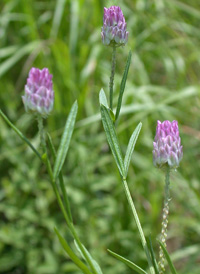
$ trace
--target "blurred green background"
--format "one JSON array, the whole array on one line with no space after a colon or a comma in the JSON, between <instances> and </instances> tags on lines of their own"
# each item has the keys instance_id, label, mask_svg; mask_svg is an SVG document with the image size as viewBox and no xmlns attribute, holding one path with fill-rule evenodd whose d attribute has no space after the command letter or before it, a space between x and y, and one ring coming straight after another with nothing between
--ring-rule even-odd
<instances>
[{"instance_id":1,"label":"blurred green background","mask_svg":"<svg viewBox=\"0 0 200 274\"><path fill-rule=\"evenodd\" d=\"M55 106L52 114L45 123L57 148L65 121L74 100L78 100L79 108L76 126L67 159L64 166L64 176L77 230L82 241L99 263L105 274L135 273L106 253L108 248L124 256L145 268L147 264L136 226L129 208L115 163L109 150L99 117L98 93L102 87L108 95L108 85L110 70L111 49L102 45L100 36L104 6L119 5L122 9L126 19L129 36L128 44L123 48L117 49L117 60L114 103L116 104L122 74L129 50L132 50L132 59L123 102L122 112L117 130L123 152L125 152L128 141L138 122L142 121L143 127L136 145L127 180L146 236L151 236L155 250L158 254L158 245L156 239L160 233L164 183L164 172L153 167L152 158L152 146L157 120L178 120L184 151L184 157L178 170L171 175L171 196L168 238L168 248L179 274L200 274L200 266L200 117L200 0L126 0L122 1L78 0L0 0L0 107L17 127L29 138L35 146L39 148L39 139L36 120L30 115L25 113L21 98L29 69L33 66L40 68L48 67L53 76L55 96ZM58 206L45 170L32 152L0 118L0 273L29 274L80 273L63 252L54 232L55 225L73 246L73 242Z\"/></svg>"}]
</instances>

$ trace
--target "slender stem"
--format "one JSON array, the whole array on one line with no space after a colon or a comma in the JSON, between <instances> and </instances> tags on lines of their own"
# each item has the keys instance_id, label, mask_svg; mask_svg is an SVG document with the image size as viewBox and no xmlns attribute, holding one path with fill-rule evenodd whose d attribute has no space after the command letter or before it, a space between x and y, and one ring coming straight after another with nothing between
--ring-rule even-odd
<instances>
[{"instance_id":1,"label":"slender stem","mask_svg":"<svg viewBox=\"0 0 200 274\"><path fill-rule=\"evenodd\" d=\"M93 265L93 264L82 245L76 232L74 228L73 224L65 210L63 203L57 188L55 181L54 181L52 169L47 155L47 151L43 126L43 120L38 117L38 125L40 133L41 143L43 150L44 154L42 158L40 154L37 150L36 150L26 137L17 129L0 109L0 114L5 121L18 135L22 140L26 142L33 151L38 157L40 160L46 164L48 172L49 173L52 185L54 191L59 205L62 211L67 224L79 247L88 264L92 270L94 274L97 274L97 272ZM87 273L87 272L88 271L84 272ZM88 273L90 273L89 270Z\"/></svg>"},{"instance_id":2,"label":"slender stem","mask_svg":"<svg viewBox=\"0 0 200 274\"><path fill-rule=\"evenodd\" d=\"M116 48L114 45L113 47L111 68L111 73L109 85L110 93L110 108L112 111L113 107L113 93L114 77L115 73L116 61Z\"/></svg>"},{"instance_id":3,"label":"slender stem","mask_svg":"<svg viewBox=\"0 0 200 274\"><path fill-rule=\"evenodd\" d=\"M46 148L45 135L43 123L43 117L42 119L41 115L38 114L37 117L38 122L38 126L40 137L40 142L43 152L44 154L46 150Z\"/></svg>"},{"instance_id":4,"label":"slender stem","mask_svg":"<svg viewBox=\"0 0 200 274\"><path fill-rule=\"evenodd\" d=\"M152 262L149 250L148 249L147 244L142 227L141 226L139 218L131 196L126 179L123 179L123 183L126 195L130 206L134 217L136 222L137 227L139 231L140 236L143 248L145 252L149 266L150 272L151 274L155 274L154 268Z\"/></svg>"},{"instance_id":5,"label":"slender stem","mask_svg":"<svg viewBox=\"0 0 200 274\"><path fill-rule=\"evenodd\" d=\"M67 213L69 217L71 222L73 222L71 211L70 205L68 197L67 191L64 184L64 178L63 180L62 170L59 174L59 181L61 189L63 196L64 203L67 211ZM48 137L47 139L51 153L53 157L53 158L55 162L56 156L56 151L51 138L50 134L47 131L47 137Z\"/></svg>"},{"instance_id":6,"label":"slender stem","mask_svg":"<svg viewBox=\"0 0 200 274\"><path fill-rule=\"evenodd\" d=\"M167 229L168 221L169 210L170 192L170 167L168 166L166 171L165 184L165 197L163 209L162 223L161 236L160 235L161 241L166 248ZM165 269L164 264L165 260L163 251L161 247L160 246L159 255L159 264L158 262L159 268L159 273L161 274L165 273Z\"/></svg>"},{"instance_id":7,"label":"slender stem","mask_svg":"<svg viewBox=\"0 0 200 274\"><path fill-rule=\"evenodd\" d=\"M59 193L55 182L54 179L52 169L48 158L46 156L45 162L49 174L51 179L52 186L56 196L58 203L63 214L67 224L70 230L80 249L88 264L93 272L93 273L98 274L95 269L91 260L83 247L83 246L75 230L73 223L71 222L69 217L66 211Z\"/></svg>"},{"instance_id":8,"label":"slender stem","mask_svg":"<svg viewBox=\"0 0 200 274\"><path fill-rule=\"evenodd\" d=\"M92 262L85 250L75 230L74 226L67 213L63 204L62 199L59 193L56 183L54 179L53 173L50 162L48 156L47 152L47 148L45 140L45 136L42 119L41 117L38 117L38 125L40 133L41 140L41 144L43 149L44 154L42 158L45 164L46 164L47 170L49 174L51 181L52 186L57 199L58 203L63 214L70 231L71 232L79 247L84 257L91 269L94 274L98 274L96 271L95 267L94 267Z\"/></svg>"}]
</instances>

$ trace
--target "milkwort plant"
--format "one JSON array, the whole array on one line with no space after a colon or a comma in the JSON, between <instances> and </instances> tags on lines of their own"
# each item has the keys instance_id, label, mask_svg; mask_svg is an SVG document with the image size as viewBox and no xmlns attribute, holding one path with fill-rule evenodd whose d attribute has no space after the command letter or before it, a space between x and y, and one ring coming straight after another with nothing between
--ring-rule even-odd
<instances>
[{"instance_id":1,"label":"milkwort plant","mask_svg":"<svg viewBox=\"0 0 200 274\"><path fill-rule=\"evenodd\" d=\"M62 246L71 259L79 268L83 273L90 274L92 273L97 274L101 274L102 272L96 261L92 258L90 254L81 242L81 241L74 227L68 196L62 173L62 169L68 150L74 128L78 107L77 102L74 103L68 116L61 139L58 151L56 151L49 133L45 132L43 120L47 118L53 108L54 100L54 93L53 89L52 76L47 68L40 69L36 68L31 68L25 87L25 94L22 98L26 111L33 114L37 118L40 137L41 148L36 149L18 128L17 129L0 109L0 113L2 117L12 128L19 136L33 151L45 166L58 203L70 232L74 240L75 246L83 259L85 260L86 264L78 257L60 233L56 227L55 231ZM52 164L49 157L52 156L54 161Z\"/></svg>"},{"instance_id":2,"label":"milkwort plant","mask_svg":"<svg viewBox=\"0 0 200 274\"><path fill-rule=\"evenodd\" d=\"M140 122L135 129L129 141L125 156L124 158L122 154L116 131L116 123L119 116L124 92L129 68L131 61L131 50L129 53L127 61L121 83L119 92L117 105L115 114L113 110L113 94L114 78L116 62L116 51L117 47L123 46L127 43L128 37L128 33L126 30L126 22L120 7L116 6L112 6L109 8L104 8L104 14L102 31L101 35L103 44L112 47L111 73L109 85L109 94L110 102L108 106L106 95L103 89L100 91L99 100L100 101L101 117L106 136L115 161L119 171L127 199L136 223L140 236L141 241L147 260L149 267L149 272L147 272L143 269L120 255L110 250L107 251L113 256L127 265L138 273L142 273L161 274L165 273L164 256L165 255L169 265L171 273L177 273L175 268L166 249L167 228L169 208L169 184L170 170L178 167L183 155L181 140L179 136L178 123L177 121L170 122L165 120L162 124L159 120L158 122L153 153L153 162L156 167L166 167L166 174L165 197L163 212L163 217L160 244L159 263L157 263L156 257L152 246L151 239L147 242L133 201L130 192L127 182L127 176L130 162L138 136L142 127L142 123Z\"/></svg>"},{"instance_id":3,"label":"milkwort plant","mask_svg":"<svg viewBox=\"0 0 200 274\"><path fill-rule=\"evenodd\" d=\"M149 267L147 271L138 266L133 262L108 249L109 254L124 263L136 272L142 274L160 274L165 272L164 263L164 255L167 260L172 274L177 273L166 249L167 223L167 219L169 208L169 180L170 170L177 168L183 156L178 129L178 125L176 121L171 122L167 121L161 123L159 120L154 144L153 157L154 165L158 167L166 167L166 179L165 198L160 246L160 260L158 264L153 250L151 242L146 240L135 206L131 196L127 182L127 176L130 162L135 145L143 123L139 123L130 138L124 158L122 154L116 131L116 127L120 112L129 68L131 61L131 50L129 53L121 83L116 110L113 109L113 92L116 61L116 55L117 47L124 46L128 40L125 18L119 6L112 6L109 8L105 8L101 35L103 44L112 47L111 75L109 85L109 106L103 89L101 89L99 97L100 101L100 108L102 121L106 136L120 174L125 193L136 223ZM75 229L69 203L67 190L63 179L62 170L67 154L74 128L78 107L77 101L73 105L67 119L57 152L49 133L45 131L43 120L46 119L53 109L54 101L54 95L52 77L47 68L40 69L36 68L31 68L25 87L25 94L22 98L26 111L32 113L37 118L40 137L41 148L36 149L18 128L17 129L0 109L0 115L18 135L32 150L45 166L58 203L69 230L74 240L75 246L81 256L79 258L68 243L62 236L56 227L55 232L63 248L71 259L83 273L90 274L101 274L103 273L100 267L82 243ZM53 158L53 162L49 159Z\"/></svg>"}]
</instances>

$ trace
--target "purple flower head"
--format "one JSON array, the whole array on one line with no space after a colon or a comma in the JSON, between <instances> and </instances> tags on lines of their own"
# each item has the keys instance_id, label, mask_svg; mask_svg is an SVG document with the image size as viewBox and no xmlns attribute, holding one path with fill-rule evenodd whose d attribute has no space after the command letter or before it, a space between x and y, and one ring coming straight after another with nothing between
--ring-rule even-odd
<instances>
[{"instance_id":1,"label":"purple flower head","mask_svg":"<svg viewBox=\"0 0 200 274\"><path fill-rule=\"evenodd\" d=\"M181 140L179 136L178 122L177 121L173 121L171 122L167 120L168 121L160 122L162 121L157 121L157 126L155 139L153 143L154 148L153 151L153 162L156 167L161 167L165 165L166 164L168 164L170 168L177 168L183 156L183 152L181 144Z\"/></svg>"},{"instance_id":2,"label":"purple flower head","mask_svg":"<svg viewBox=\"0 0 200 274\"><path fill-rule=\"evenodd\" d=\"M118 6L112 6L109 8L104 8L103 26L102 29L101 35L103 44L105 45L118 46L124 45L127 43L128 37L128 33L126 30L126 24L124 16L120 7Z\"/></svg>"},{"instance_id":3,"label":"purple flower head","mask_svg":"<svg viewBox=\"0 0 200 274\"><path fill-rule=\"evenodd\" d=\"M27 83L25 86L25 95L21 97L25 106L25 110L35 112L41 114L45 119L48 115L48 114L52 111L54 102L54 92L52 88L52 76L47 68L43 68L42 70L33 67L29 72L29 75L27 79Z\"/></svg>"}]
</instances>

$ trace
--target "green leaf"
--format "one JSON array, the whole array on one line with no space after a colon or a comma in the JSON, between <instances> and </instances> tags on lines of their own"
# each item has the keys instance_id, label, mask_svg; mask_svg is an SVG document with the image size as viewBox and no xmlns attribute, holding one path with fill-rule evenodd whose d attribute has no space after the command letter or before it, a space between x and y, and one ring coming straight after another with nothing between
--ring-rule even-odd
<instances>
[{"instance_id":1,"label":"green leaf","mask_svg":"<svg viewBox=\"0 0 200 274\"><path fill-rule=\"evenodd\" d=\"M60 172L64 163L66 157L70 142L74 128L77 112L78 109L77 100L73 105L69 114L64 130L61 140L58 150L54 167L53 174L54 179L55 181Z\"/></svg>"},{"instance_id":2,"label":"green leaf","mask_svg":"<svg viewBox=\"0 0 200 274\"><path fill-rule=\"evenodd\" d=\"M90 259L95 269L98 274L103 274L101 269L99 265L96 261L97 260L94 260L90 253L88 251L82 243L82 246ZM76 248L84 260L85 260L85 258L76 241L75 239L74 241Z\"/></svg>"},{"instance_id":3,"label":"green leaf","mask_svg":"<svg viewBox=\"0 0 200 274\"><path fill-rule=\"evenodd\" d=\"M120 87L120 92L119 94L117 107L115 116L115 120L117 120L119 115L122 103L123 94L125 89L126 82L129 69L131 61L131 58L132 54L130 50L129 53L126 64L123 76Z\"/></svg>"},{"instance_id":4,"label":"green leaf","mask_svg":"<svg viewBox=\"0 0 200 274\"><path fill-rule=\"evenodd\" d=\"M22 133L19 129L15 127L5 114L1 111L1 108L0 110L0 114L1 116L4 120L17 134L32 150L38 157L41 161L42 159L42 158L40 154L36 149L30 142Z\"/></svg>"},{"instance_id":5,"label":"green leaf","mask_svg":"<svg viewBox=\"0 0 200 274\"><path fill-rule=\"evenodd\" d=\"M103 89L101 89L99 95L99 99L100 105L104 105L105 107L109 108L107 100L105 93Z\"/></svg>"},{"instance_id":6,"label":"green leaf","mask_svg":"<svg viewBox=\"0 0 200 274\"><path fill-rule=\"evenodd\" d=\"M159 243L163 251L169 266L170 270L172 274L178 274L172 262L168 252L162 242L158 240Z\"/></svg>"},{"instance_id":7,"label":"green leaf","mask_svg":"<svg viewBox=\"0 0 200 274\"><path fill-rule=\"evenodd\" d=\"M71 223L72 221L72 216L69 202L68 200L67 191L64 184L64 180L63 178L62 171L60 171L59 176L58 175L60 185L62 192L64 201L68 216L69 216ZM52 141L51 137L49 133L47 133L47 139L50 150L54 160L55 162L56 156L56 151Z\"/></svg>"},{"instance_id":8,"label":"green leaf","mask_svg":"<svg viewBox=\"0 0 200 274\"><path fill-rule=\"evenodd\" d=\"M142 123L140 122L134 131L129 141L129 142L126 153L124 161L125 170L125 174L127 177L128 170L130 163L133 151L134 151L134 148L138 137L142 126Z\"/></svg>"},{"instance_id":9,"label":"green leaf","mask_svg":"<svg viewBox=\"0 0 200 274\"><path fill-rule=\"evenodd\" d=\"M56 233L59 240L63 248L72 260L83 272L84 273L88 274L92 274L85 264L80 260L72 250L66 241L61 235L57 229L55 228L54 227L55 233Z\"/></svg>"},{"instance_id":10,"label":"green leaf","mask_svg":"<svg viewBox=\"0 0 200 274\"><path fill-rule=\"evenodd\" d=\"M125 177L125 172L123 160L121 151L117 137L114 125L112 119L111 119L109 111L105 106L101 105L101 114L103 126L106 134L107 139L113 155L118 168L120 173L122 177Z\"/></svg>"},{"instance_id":11,"label":"green leaf","mask_svg":"<svg viewBox=\"0 0 200 274\"><path fill-rule=\"evenodd\" d=\"M132 269L136 271L137 273L142 274L147 274L147 272L146 272L141 268L129 260L123 257L112 251L108 249L109 254L113 256L114 257L128 266Z\"/></svg>"},{"instance_id":12,"label":"green leaf","mask_svg":"<svg viewBox=\"0 0 200 274\"><path fill-rule=\"evenodd\" d=\"M154 268L156 274L159 274L158 264L157 263L155 255L152 244L151 237L149 237L148 240L148 245L151 255L152 261Z\"/></svg>"}]
</instances>

